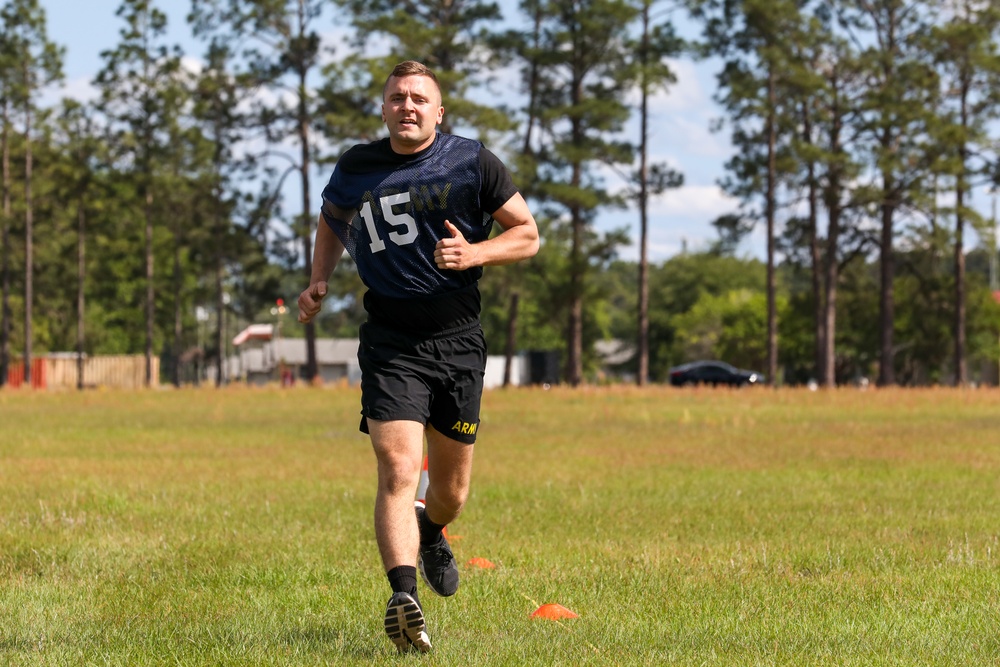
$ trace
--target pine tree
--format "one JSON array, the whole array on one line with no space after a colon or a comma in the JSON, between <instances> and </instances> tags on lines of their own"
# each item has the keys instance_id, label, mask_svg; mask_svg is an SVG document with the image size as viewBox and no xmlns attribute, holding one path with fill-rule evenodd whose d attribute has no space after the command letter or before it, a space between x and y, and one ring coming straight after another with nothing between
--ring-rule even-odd
<instances>
[{"instance_id":1,"label":"pine tree","mask_svg":"<svg viewBox=\"0 0 1000 667\"><path fill-rule=\"evenodd\" d=\"M472 129L482 136L492 131L512 129L508 115L495 105L486 105L473 100L472 90L485 82L489 69L496 57L491 47L497 36L489 32L487 26L499 22L501 15L497 3L485 0L337 0L350 11L357 34L357 46L364 50L373 38L384 36L390 38L389 55L363 59L370 76L370 91L378 98L386 75L401 60L418 60L434 70L442 89L446 111L441 127L441 132L452 133L457 125Z\"/></svg>"},{"instance_id":2,"label":"pine tree","mask_svg":"<svg viewBox=\"0 0 1000 667\"><path fill-rule=\"evenodd\" d=\"M259 84L290 95L291 104L280 101L274 105L258 107L259 121L269 142L278 143L291 138L298 146L298 156L286 156L292 165L289 170L298 172L301 186L301 212L292 226L295 236L301 243L306 281L311 277L315 215L311 187L311 178L316 147L313 127L317 120L316 93L309 80L320 68L321 38L315 27L328 3L321 0L194 0L189 19L201 34L230 27L235 38L249 38L247 50L237 55L249 59L250 71ZM318 379L315 322L304 325L306 350L306 375L309 382Z\"/></svg>"},{"instance_id":3,"label":"pine tree","mask_svg":"<svg viewBox=\"0 0 1000 667\"><path fill-rule=\"evenodd\" d=\"M600 238L589 228L599 208L623 204L621 197L610 193L596 172L599 165L631 163L633 145L616 139L630 113L623 96L627 87L627 64L631 55L627 30L637 16L636 8L623 0L548 0L536 3L532 0L523 4L530 15L538 17L537 41L528 49L524 69L532 85L537 132L535 142L527 149L534 164L534 182L528 193L563 212L570 231L567 281L564 297L569 305L566 339L565 380L574 387L583 381L584 302L594 265L622 236L613 234Z\"/></svg>"},{"instance_id":4,"label":"pine tree","mask_svg":"<svg viewBox=\"0 0 1000 667\"><path fill-rule=\"evenodd\" d=\"M954 303L952 324L955 385L968 385L965 231L968 222L981 222L981 217L967 205L976 179L989 171L992 138L989 125L1000 116L1000 53L996 41L1000 24L1000 9L995 4L960 0L945 7L945 14L929 34L926 46L941 77L942 110L931 131L933 139L939 146L940 163L936 168L954 182L954 205L955 225L953 257Z\"/></svg>"},{"instance_id":5,"label":"pine tree","mask_svg":"<svg viewBox=\"0 0 1000 667\"><path fill-rule=\"evenodd\" d=\"M794 48L804 40L804 24L801 3L796 0L693 0L690 5L696 17L705 21L706 48L723 58L718 98L727 110L733 130L732 138L739 151L726 165L730 174L722 185L749 206L762 198L761 211L748 213L751 220L762 218L766 226L767 258L767 378L770 383L777 383L778 356L776 290L776 222L779 187L791 177L794 167L788 156L797 114L795 99L784 96L800 78L805 65L801 51ZM751 225L742 223L742 231L750 229Z\"/></svg>"},{"instance_id":6,"label":"pine tree","mask_svg":"<svg viewBox=\"0 0 1000 667\"><path fill-rule=\"evenodd\" d=\"M95 109L74 100L64 100L56 121L57 128L56 149L64 158L56 166L60 200L71 204L75 208L76 226L76 270L77 285L75 305L76 317L77 388L82 390L86 385L84 370L84 357L86 350L86 310L88 213L94 206L94 200L99 198L96 185L95 162L100 159L103 142L99 141Z\"/></svg>"},{"instance_id":7,"label":"pine tree","mask_svg":"<svg viewBox=\"0 0 1000 667\"><path fill-rule=\"evenodd\" d=\"M904 206L913 201L927 175L927 155L923 145L935 106L934 98L937 94L936 73L927 64L920 46L920 36L927 31L929 0L842 0L835 5L840 19L854 43L866 45L860 54L861 67L868 81L868 88L861 102L864 114L856 129L863 134L864 153L876 166L878 182L873 185L874 202L879 212L880 281L878 326L879 330L879 362L878 385L885 386L896 384L895 353L895 302L894 298L896 222Z\"/></svg>"},{"instance_id":8,"label":"pine tree","mask_svg":"<svg viewBox=\"0 0 1000 667\"><path fill-rule=\"evenodd\" d=\"M0 201L0 269L0 388L7 383L10 358L11 313L10 302L11 281L10 276L10 264L11 246L10 231L12 216L12 182L10 158L11 154L11 131L12 127L11 112L15 89L16 53L14 36L5 23L0 35L0 164L2 164L2 179Z\"/></svg>"},{"instance_id":9,"label":"pine tree","mask_svg":"<svg viewBox=\"0 0 1000 667\"><path fill-rule=\"evenodd\" d=\"M253 74L249 72L236 72L234 63L235 57L225 36L210 31L211 38L205 56L205 67L193 83L191 119L200 132L207 154L199 166L201 177L198 186L198 218L207 221L192 240L196 254L204 259L209 271L209 279L214 291L214 307L218 318L215 337L215 386L221 386L226 379L224 365L226 344L222 322L227 305L224 301L227 263L237 259L230 227L230 216L235 211L239 195L233 180L247 175L252 162L236 159L235 148L249 130L250 119L239 109L253 91Z\"/></svg>"},{"instance_id":10,"label":"pine tree","mask_svg":"<svg viewBox=\"0 0 1000 667\"><path fill-rule=\"evenodd\" d=\"M144 233L145 327L145 385L150 386L159 378L152 378L152 360L154 345L156 311L154 273L154 205L157 196L156 171L158 159L169 144L164 135L178 109L180 82L180 49L164 43L167 25L167 17L148 0L124 0L115 14L126 23L119 33L121 40L116 48L101 53L106 63L93 82L101 92L101 109L108 118L116 137L118 155L134 186L139 202Z\"/></svg>"},{"instance_id":11,"label":"pine tree","mask_svg":"<svg viewBox=\"0 0 1000 667\"><path fill-rule=\"evenodd\" d=\"M36 112L36 98L42 88L61 78L63 50L47 39L46 13L37 0L13 0L0 9L0 17L4 25L4 61L11 64L13 98L19 102L23 121L24 159L25 258L24 308L24 381L27 386L31 384L33 334L34 224L33 176L33 153L32 149L33 123Z\"/></svg>"},{"instance_id":12,"label":"pine tree","mask_svg":"<svg viewBox=\"0 0 1000 667\"><path fill-rule=\"evenodd\" d=\"M838 292L843 265L861 253L867 245L866 237L857 238L847 227L847 217L852 197L847 184L856 178L861 169L851 152L850 132L855 123L860 75L854 54L844 42L833 42L817 69L823 77L824 85L817 99L819 127L823 137L818 140L821 169L820 196L827 214L827 232L823 248L821 270L821 293L817 301L817 311L820 315L820 329L818 333L820 348L819 374L821 385L832 389L837 383L836 353ZM843 248L845 239L850 242L850 246Z\"/></svg>"},{"instance_id":13,"label":"pine tree","mask_svg":"<svg viewBox=\"0 0 1000 667\"><path fill-rule=\"evenodd\" d=\"M639 168L633 179L637 183L636 202L640 217L637 321L637 364L636 383L643 387L649 380L649 304L648 213L650 197L663 193L666 189L680 187L683 183L683 175L664 164L649 165L649 98L652 93L675 82L675 77L666 60L677 55L687 46L676 35L672 24L666 22L653 25L653 11L656 7L656 0L640 0L641 29L637 44L634 48L636 55L633 65L640 94L640 107Z\"/></svg>"}]
</instances>

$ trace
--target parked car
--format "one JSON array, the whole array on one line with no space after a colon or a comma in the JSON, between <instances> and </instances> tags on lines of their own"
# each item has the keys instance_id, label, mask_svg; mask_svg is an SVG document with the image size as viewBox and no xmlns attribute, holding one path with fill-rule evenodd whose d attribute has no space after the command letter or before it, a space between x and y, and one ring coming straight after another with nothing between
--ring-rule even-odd
<instances>
[{"instance_id":1,"label":"parked car","mask_svg":"<svg viewBox=\"0 0 1000 667\"><path fill-rule=\"evenodd\" d=\"M670 383L675 386L683 386L687 384L708 384L715 386L722 384L732 386L750 385L763 383L765 379L763 374L754 371L739 369L725 362L704 360L691 362L671 368L669 372Z\"/></svg>"}]
</instances>

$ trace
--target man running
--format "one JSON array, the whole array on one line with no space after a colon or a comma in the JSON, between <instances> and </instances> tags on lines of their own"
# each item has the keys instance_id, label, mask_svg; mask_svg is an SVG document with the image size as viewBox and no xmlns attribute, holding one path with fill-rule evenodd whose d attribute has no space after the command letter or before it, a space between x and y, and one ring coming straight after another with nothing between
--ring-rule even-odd
<instances>
[{"instance_id":1,"label":"man running","mask_svg":"<svg viewBox=\"0 0 1000 667\"><path fill-rule=\"evenodd\" d=\"M385 612L384 629L400 651L430 651L431 644L417 593L417 568L428 587L440 596L456 593L460 576L443 529L460 514L468 496L487 352L479 318L481 299L477 284L484 266L507 264L533 257L540 245L536 223L504 164L478 141L437 132L445 111L436 75L420 62L406 61L394 67L383 88L382 119L388 130L388 138L352 147L342 155L323 194L310 286L299 295L299 322L309 322L320 311L328 280L345 249L355 261L367 291L363 300L368 317L360 330L359 363L362 374L361 431L369 434L376 457L378 484L375 506L375 532L382 561L393 593ZM426 437L429 478L424 504L414 503ZM502 231L489 238L495 221Z\"/></svg>"}]
</instances>

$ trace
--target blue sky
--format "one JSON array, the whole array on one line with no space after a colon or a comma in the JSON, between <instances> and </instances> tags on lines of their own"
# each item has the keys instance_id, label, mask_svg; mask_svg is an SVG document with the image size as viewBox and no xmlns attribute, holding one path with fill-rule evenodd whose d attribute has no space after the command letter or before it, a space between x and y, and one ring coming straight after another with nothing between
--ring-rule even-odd
<instances>
[{"instance_id":1,"label":"blue sky","mask_svg":"<svg viewBox=\"0 0 1000 667\"><path fill-rule=\"evenodd\" d=\"M722 114L713 100L714 80L713 64L682 60L674 63L679 80L670 90L652 100L651 138L652 142L651 161L666 162L685 174L685 186L661 197L650 206L650 260L658 262L677 254L685 245L690 251L703 248L716 237L710 222L721 214L735 210L737 204L723 195L716 184L732 149L726 133L710 133L710 122ZM49 39L66 47L64 88L51 92L52 100L62 96L85 98L94 95L89 83L102 66L101 51L114 48L122 22L115 14L120 0L43 0L48 19ZM184 18L190 7L188 0L161 0L155 4L169 16L170 41L178 43L189 57L197 59L205 46L191 36ZM635 211L602 212L595 224L602 229L625 227L638 236L638 217ZM753 238L745 243L742 254L762 255L762 238ZM286 211L297 214L295 192L287 192ZM622 258L636 259L638 251L634 244L620 251ZM500 0L503 7L517 5L513 0ZM334 40L334 26L331 19L328 39ZM316 174L317 182L325 181L327 174ZM506 10L507 17L517 17L514 12Z\"/></svg>"}]
</instances>

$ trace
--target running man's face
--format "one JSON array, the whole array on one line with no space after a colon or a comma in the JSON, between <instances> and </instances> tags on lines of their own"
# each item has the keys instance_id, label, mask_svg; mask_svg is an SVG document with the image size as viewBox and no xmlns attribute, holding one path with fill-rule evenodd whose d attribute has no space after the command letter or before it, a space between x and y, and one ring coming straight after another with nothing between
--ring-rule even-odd
<instances>
[{"instance_id":1,"label":"running man's face","mask_svg":"<svg viewBox=\"0 0 1000 667\"><path fill-rule=\"evenodd\" d=\"M390 137L390 144L397 153L408 154L417 152L431 145L434 140L437 126L442 122L444 110L439 89L433 80L420 74L401 77L391 77L387 83L382 106L382 119L386 124Z\"/></svg>"}]
</instances>

